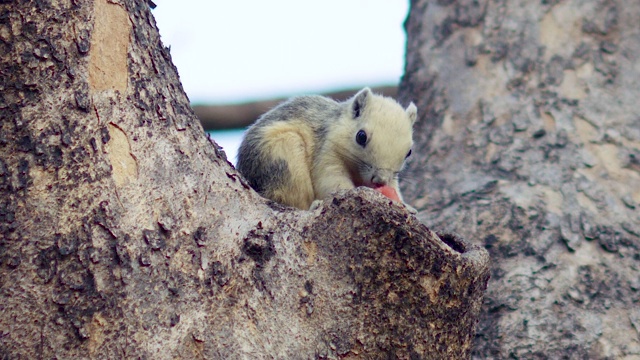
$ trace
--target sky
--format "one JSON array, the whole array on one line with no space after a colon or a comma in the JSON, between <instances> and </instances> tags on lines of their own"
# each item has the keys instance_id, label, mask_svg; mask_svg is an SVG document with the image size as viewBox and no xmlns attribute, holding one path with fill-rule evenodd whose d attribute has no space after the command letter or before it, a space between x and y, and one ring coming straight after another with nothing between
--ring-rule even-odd
<instances>
[{"instance_id":1,"label":"sky","mask_svg":"<svg viewBox=\"0 0 640 360\"><path fill-rule=\"evenodd\" d=\"M153 11L164 45L170 47L173 61L177 68L184 88L192 103L220 104L322 92L330 90L398 83L403 71L404 63L405 34L402 25L408 11L408 0L334 0L312 1L288 0L202 1L154 0L157 6ZM237 133L213 133L214 139L224 147L230 160L235 160L235 148L239 140ZM222 138L233 138L232 143L223 143Z\"/></svg>"},{"instance_id":2,"label":"sky","mask_svg":"<svg viewBox=\"0 0 640 360\"><path fill-rule=\"evenodd\" d=\"M172 58L178 69L182 83L192 102L197 103L207 102L222 103L324 91L344 87L397 83L403 71L405 38L402 24L408 10L408 1L394 0L336 0L308 1L292 0L200 1L154 0L157 6L153 11L164 44L171 47Z\"/></svg>"}]
</instances>

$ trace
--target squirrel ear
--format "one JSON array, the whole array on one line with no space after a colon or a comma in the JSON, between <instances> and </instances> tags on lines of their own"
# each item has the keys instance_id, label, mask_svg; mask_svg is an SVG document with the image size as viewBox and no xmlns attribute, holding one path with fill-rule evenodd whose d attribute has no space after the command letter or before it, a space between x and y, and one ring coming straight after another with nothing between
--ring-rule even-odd
<instances>
[{"instance_id":1,"label":"squirrel ear","mask_svg":"<svg viewBox=\"0 0 640 360\"><path fill-rule=\"evenodd\" d=\"M410 120L412 125L414 124L417 118L417 109L414 103L412 101L407 108L406 110L406 114L407 114Z\"/></svg>"},{"instance_id":2,"label":"squirrel ear","mask_svg":"<svg viewBox=\"0 0 640 360\"><path fill-rule=\"evenodd\" d=\"M354 97L352 105L352 117L355 119L359 117L362 113L366 105L367 99L371 94L370 88L366 87L359 91Z\"/></svg>"}]
</instances>

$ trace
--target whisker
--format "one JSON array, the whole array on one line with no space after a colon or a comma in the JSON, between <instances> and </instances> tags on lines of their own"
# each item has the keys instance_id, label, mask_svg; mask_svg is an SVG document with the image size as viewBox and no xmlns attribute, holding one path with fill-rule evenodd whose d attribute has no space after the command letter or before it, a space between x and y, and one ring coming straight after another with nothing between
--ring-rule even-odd
<instances>
[{"instance_id":1,"label":"whisker","mask_svg":"<svg viewBox=\"0 0 640 360\"><path fill-rule=\"evenodd\" d=\"M399 172L398 177L400 179L404 181L408 181L407 180L416 182L421 181L424 179L424 174L421 172L414 170L416 169L404 168Z\"/></svg>"},{"instance_id":2,"label":"whisker","mask_svg":"<svg viewBox=\"0 0 640 360\"><path fill-rule=\"evenodd\" d=\"M331 146L339 150L340 155L345 158L352 163L359 169L368 169L372 168L372 166L358 157L352 155L347 151L346 147L339 143L335 141L330 140L331 142Z\"/></svg>"}]
</instances>

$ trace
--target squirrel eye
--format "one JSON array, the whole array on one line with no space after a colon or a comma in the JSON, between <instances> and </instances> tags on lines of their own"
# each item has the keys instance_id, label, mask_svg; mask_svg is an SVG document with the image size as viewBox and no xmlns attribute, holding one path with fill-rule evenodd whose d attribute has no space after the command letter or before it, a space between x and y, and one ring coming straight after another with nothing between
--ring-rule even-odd
<instances>
[{"instance_id":1,"label":"squirrel eye","mask_svg":"<svg viewBox=\"0 0 640 360\"><path fill-rule=\"evenodd\" d=\"M356 142L363 147L366 145L367 139L367 135L365 131L363 130L359 130L356 135Z\"/></svg>"},{"instance_id":2,"label":"squirrel eye","mask_svg":"<svg viewBox=\"0 0 640 360\"><path fill-rule=\"evenodd\" d=\"M412 153L412 152L411 148L405 157L405 159L409 157Z\"/></svg>"}]
</instances>

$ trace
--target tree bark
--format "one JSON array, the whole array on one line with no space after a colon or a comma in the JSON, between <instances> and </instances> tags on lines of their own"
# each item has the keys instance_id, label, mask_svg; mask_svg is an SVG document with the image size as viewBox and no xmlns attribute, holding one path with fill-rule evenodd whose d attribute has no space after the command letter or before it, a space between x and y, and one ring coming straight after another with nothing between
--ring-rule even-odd
<instances>
[{"instance_id":1,"label":"tree bark","mask_svg":"<svg viewBox=\"0 0 640 360\"><path fill-rule=\"evenodd\" d=\"M469 357L475 326L488 276L488 255L483 249L452 235L436 235L405 210L371 189L341 192L314 211L299 211L264 200L248 187L215 144L209 142L188 104L167 48L163 47L146 2L128 0L48 1L0 3L0 225L0 353L3 358L460 358Z\"/></svg>"},{"instance_id":2,"label":"tree bark","mask_svg":"<svg viewBox=\"0 0 640 360\"><path fill-rule=\"evenodd\" d=\"M416 134L418 146L427 156L414 158L410 166L415 182L405 182L404 195L420 212L419 219L435 229L456 232L489 250L492 260L491 279L484 302L473 354L473 358L554 359L640 359L640 122L637 112L640 72L639 3L609 0L571 1L433 1L413 0L407 22L408 42L406 72L399 90L401 99L413 99L422 111Z\"/></svg>"}]
</instances>

